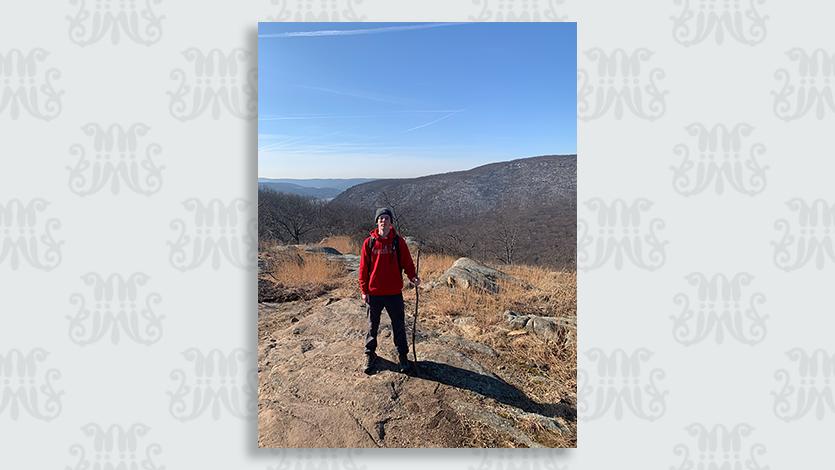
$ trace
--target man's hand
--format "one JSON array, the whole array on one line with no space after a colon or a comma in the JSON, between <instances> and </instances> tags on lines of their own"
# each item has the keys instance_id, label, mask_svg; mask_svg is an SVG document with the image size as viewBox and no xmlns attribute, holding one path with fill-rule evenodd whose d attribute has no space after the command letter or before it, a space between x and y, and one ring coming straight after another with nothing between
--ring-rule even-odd
<instances>
[{"instance_id":1,"label":"man's hand","mask_svg":"<svg viewBox=\"0 0 835 470\"><path fill-rule=\"evenodd\" d=\"M419 277L416 276L410 280L415 287L417 287L419 286L421 282L419 278Z\"/></svg>"},{"instance_id":2,"label":"man's hand","mask_svg":"<svg viewBox=\"0 0 835 470\"><path fill-rule=\"evenodd\" d=\"M363 302L367 304L368 302L368 298L367 294L364 294L363 292L362 297Z\"/></svg>"}]
</instances>

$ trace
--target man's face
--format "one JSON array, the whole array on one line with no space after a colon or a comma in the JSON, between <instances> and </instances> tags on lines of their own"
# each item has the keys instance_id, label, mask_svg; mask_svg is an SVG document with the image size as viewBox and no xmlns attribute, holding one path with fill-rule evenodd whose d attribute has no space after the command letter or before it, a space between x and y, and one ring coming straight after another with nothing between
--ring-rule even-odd
<instances>
[{"instance_id":1,"label":"man's face","mask_svg":"<svg viewBox=\"0 0 835 470\"><path fill-rule=\"evenodd\" d=\"M377 223L379 231L384 232L388 231L391 227L391 219L388 214L384 214L377 218Z\"/></svg>"}]
</instances>

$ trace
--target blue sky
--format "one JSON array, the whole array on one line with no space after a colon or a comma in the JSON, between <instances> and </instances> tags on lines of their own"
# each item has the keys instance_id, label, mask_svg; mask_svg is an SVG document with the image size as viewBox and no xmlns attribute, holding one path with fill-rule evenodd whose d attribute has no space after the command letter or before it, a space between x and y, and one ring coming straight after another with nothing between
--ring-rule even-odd
<instances>
[{"instance_id":1,"label":"blue sky","mask_svg":"<svg viewBox=\"0 0 835 470\"><path fill-rule=\"evenodd\" d=\"M483 164L545 154L576 154L576 23L258 23L258 143L259 177L286 178L403 178L472 168Z\"/></svg>"}]
</instances>

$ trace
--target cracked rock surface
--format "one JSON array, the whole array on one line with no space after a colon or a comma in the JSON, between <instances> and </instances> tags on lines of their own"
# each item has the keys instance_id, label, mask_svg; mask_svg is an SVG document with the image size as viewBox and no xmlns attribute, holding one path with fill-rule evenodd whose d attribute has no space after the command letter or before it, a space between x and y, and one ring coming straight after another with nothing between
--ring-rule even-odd
<instances>
[{"instance_id":1,"label":"cracked rock surface","mask_svg":"<svg viewBox=\"0 0 835 470\"><path fill-rule=\"evenodd\" d=\"M444 333L423 329L418 337L418 374L412 377L398 372L393 345L385 333L391 329L385 313L381 322L376 372L369 376L360 371L366 325L364 304L357 298L321 298L259 305L259 344L258 353L259 387L258 421L260 447L548 447L566 428L566 423L576 421L576 409L568 403L537 403L503 378L500 358L488 345L456 339ZM411 343L411 316L407 315L408 335Z\"/></svg>"}]
</instances>

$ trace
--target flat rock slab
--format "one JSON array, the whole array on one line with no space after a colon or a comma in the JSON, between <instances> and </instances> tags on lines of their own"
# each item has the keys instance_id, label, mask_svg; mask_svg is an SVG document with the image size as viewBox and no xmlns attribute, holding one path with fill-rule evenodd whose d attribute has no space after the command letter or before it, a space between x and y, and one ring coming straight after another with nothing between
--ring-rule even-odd
<instances>
[{"instance_id":1,"label":"flat rock slab","mask_svg":"<svg viewBox=\"0 0 835 470\"><path fill-rule=\"evenodd\" d=\"M547 420L557 415L553 405L536 403L485 365L495 353L488 345L427 331L417 343L419 375L409 376L398 372L392 340L383 333L390 330L390 322L384 314L379 337L378 358L374 373L369 376L360 370L366 325L364 303L354 298L289 302L259 305L259 342L258 349L259 393L258 397L259 447L463 447L471 444L475 428L489 431L490 441L480 440L483 446L535 447L541 444L539 436L520 426L518 419L502 419L500 415L515 417L533 413ZM559 435L562 431L555 427L551 435ZM481 411L490 408L490 414Z\"/></svg>"},{"instance_id":2,"label":"flat rock slab","mask_svg":"<svg viewBox=\"0 0 835 470\"><path fill-rule=\"evenodd\" d=\"M360 261L360 257L358 255L348 254L335 255L329 254L325 254L326 258L330 261L338 262L342 264L345 268L347 272L357 272L359 268Z\"/></svg>"}]
</instances>

